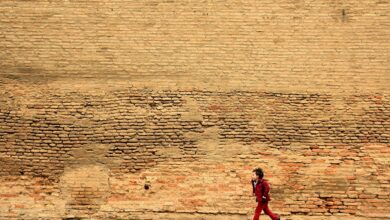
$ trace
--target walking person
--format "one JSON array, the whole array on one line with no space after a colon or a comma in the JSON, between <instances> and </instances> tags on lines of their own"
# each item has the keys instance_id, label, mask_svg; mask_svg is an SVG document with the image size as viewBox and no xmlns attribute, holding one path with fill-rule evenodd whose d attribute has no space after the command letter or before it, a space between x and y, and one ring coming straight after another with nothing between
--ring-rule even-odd
<instances>
[{"instance_id":1,"label":"walking person","mask_svg":"<svg viewBox=\"0 0 390 220\"><path fill-rule=\"evenodd\" d=\"M280 220L280 216L276 214L272 213L268 206L268 203L271 199L269 194L270 188L268 181L265 179L263 179L264 175L263 171L261 168L257 168L253 170L253 174L251 182L252 184L253 190L253 194L256 198L257 205L253 219L254 220L259 220L260 214L264 209L264 213L268 215L272 220Z\"/></svg>"}]
</instances>

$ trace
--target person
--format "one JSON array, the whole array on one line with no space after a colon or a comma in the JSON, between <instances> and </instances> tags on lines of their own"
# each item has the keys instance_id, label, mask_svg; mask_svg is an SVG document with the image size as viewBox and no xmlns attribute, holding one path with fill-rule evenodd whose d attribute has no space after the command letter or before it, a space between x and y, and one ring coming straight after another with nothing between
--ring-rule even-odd
<instances>
[{"instance_id":1,"label":"person","mask_svg":"<svg viewBox=\"0 0 390 220\"><path fill-rule=\"evenodd\" d=\"M263 179L264 175L263 170L260 168L254 168L253 173L252 179L251 181L253 190L253 194L256 198L257 205L253 219L254 220L259 220L261 212L264 210L264 213L268 215L272 220L280 220L280 216L278 214L274 214L269 208L268 206L268 202L272 200L269 193L270 189L269 182L265 179Z\"/></svg>"}]
</instances>

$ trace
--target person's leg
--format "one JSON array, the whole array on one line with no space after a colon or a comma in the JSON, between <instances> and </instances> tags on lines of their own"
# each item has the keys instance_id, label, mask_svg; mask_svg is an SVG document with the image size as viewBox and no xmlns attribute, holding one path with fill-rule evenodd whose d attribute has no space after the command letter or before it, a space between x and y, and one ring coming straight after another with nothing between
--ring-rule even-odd
<instances>
[{"instance_id":1,"label":"person's leg","mask_svg":"<svg viewBox=\"0 0 390 220\"><path fill-rule=\"evenodd\" d=\"M268 215L272 220L276 220L278 219L278 215L273 213L272 212L269 208L268 205L268 201L263 207L264 213Z\"/></svg>"},{"instance_id":2,"label":"person's leg","mask_svg":"<svg viewBox=\"0 0 390 220\"><path fill-rule=\"evenodd\" d=\"M264 206L264 204L259 202L257 205L253 219L254 220L259 220L260 215L262 210L263 210Z\"/></svg>"}]
</instances>

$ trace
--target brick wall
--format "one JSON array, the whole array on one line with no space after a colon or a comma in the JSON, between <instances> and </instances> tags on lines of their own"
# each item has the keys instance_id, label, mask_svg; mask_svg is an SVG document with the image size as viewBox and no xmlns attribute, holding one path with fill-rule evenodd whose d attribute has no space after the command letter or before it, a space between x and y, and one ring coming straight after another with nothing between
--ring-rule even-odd
<instances>
[{"instance_id":1,"label":"brick wall","mask_svg":"<svg viewBox=\"0 0 390 220\"><path fill-rule=\"evenodd\" d=\"M251 219L256 204L251 194L250 178L254 167L261 166L271 184L271 208L287 219L390 219L390 128L389 28L388 3L384 1L347 2L339 1L147 1L0 1L0 219Z\"/></svg>"}]
</instances>

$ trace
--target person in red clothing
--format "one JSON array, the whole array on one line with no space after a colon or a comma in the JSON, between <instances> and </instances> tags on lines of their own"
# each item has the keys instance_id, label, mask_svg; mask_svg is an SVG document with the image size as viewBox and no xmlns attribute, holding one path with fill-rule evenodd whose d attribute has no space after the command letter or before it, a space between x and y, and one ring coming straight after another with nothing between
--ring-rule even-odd
<instances>
[{"instance_id":1,"label":"person in red clothing","mask_svg":"<svg viewBox=\"0 0 390 220\"><path fill-rule=\"evenodd\" d=\"M264 175L263 171L261 168L257 168L253 170L253 172L252 181L251 181L253 189L253 194L256 198L257 205L253 219L254 220L259 220L260 214L264 209L264 213L268 215L272 220L280 220L280 216L276 214L272 213L268 206L268 203L271 199L269 194L270 188L268 181L265 179L263 179Z\"/></svg>"}]
</instances>

